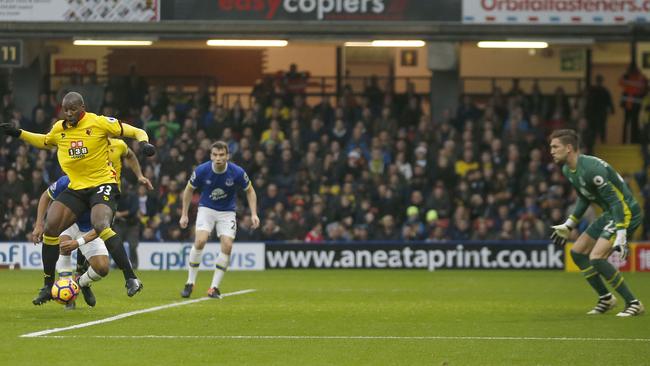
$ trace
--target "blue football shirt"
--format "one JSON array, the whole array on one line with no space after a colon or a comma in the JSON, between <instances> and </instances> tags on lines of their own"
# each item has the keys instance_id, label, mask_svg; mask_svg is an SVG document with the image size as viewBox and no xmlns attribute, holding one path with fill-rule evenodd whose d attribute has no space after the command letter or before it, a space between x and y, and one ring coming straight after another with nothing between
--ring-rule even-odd
<instances>
[{"instance_id":1,"label":"blue football shirt","mask_svg":"<svg viewBox=\"0 0 650 366\"><path fill-rule=\"evenodd\" d=\"M212 160L198 166L193 173L189 181L189 183L192 187L201 191L199 206L210 208L219 211L235 211L236 207L236 191L239 187L243 190L247 190L251 183L249 178L245 171L240 167L232 162L228 162L225 171L221 173L215 172L212 166Z\"/></svg>"}]
</instances>

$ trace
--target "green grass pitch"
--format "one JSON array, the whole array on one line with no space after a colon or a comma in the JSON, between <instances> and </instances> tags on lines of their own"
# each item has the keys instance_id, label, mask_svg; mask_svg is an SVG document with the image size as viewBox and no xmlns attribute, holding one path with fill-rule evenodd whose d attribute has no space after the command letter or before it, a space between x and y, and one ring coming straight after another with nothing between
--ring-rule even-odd
<instances>
[{"instance_id":1,"label":"green grass pitch","mask_svg":"<svg viewBox=\"0 0 650 366\"><path fill-rule=\"evenodd\" d=\"M32 338L19 337L24 334L90 322L133 311L185 301L178 296L186 278L186 272L140 272L145 290L131 299L126 296L121 274L115 272L94 287L98 302L96 308L87 308L82 300L75 311L64 311L62 306L52 302L40 307L30 304L41 282L39 271L0 271L0 325L0 365L88 364L99 365L461 365L650 365L650 315L621 319L611 314L589 317L584 314L595 302L595 296L580 275L561 272L499 271L300 270L257 272L229 272L225 278L222 293L255 288L256 292L216 300L212 299L136 315L109 322ZM650 274L634 273L625 276L634 291L650 306ZM204 297L212 272L201 272L192 299Z\"/></svg>"}]
</instances>

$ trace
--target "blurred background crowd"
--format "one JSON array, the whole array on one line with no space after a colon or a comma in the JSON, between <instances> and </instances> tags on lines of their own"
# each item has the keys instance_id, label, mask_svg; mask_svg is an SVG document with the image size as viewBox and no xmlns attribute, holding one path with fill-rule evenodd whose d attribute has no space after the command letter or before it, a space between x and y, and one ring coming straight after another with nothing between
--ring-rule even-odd
<instances>
[{"instance_id":1,"label":"blurred background crowd","mask_svg":"<svg viewBox=\"0 0 650 366\"><path fill-rule=\"evenodd\" d=\"M461 94L458 108L435 120L426 111L427 98L411 87L403 94L393 94L372 77L362 91L346 87L342 97L306 97L302 92L301 77L289 71L281 77L271 76L257 83L251 92L251 106L245 108L238 100L227 106L216 104L206 91L188 94L149 84L134 75L124 83L99 84L92 79L83 83L73 80L56 93L43 93L30 112L13 107L11 91L4 93L0 111L2 118L30 131L45 133L59 116L61 95L73 89L84 94L88 111L115 117L146 130L159 152L153 157L140 160L144 174L155 184L153 192L140 185L127 167L123 169L123 191L115 221L143 241L183 241L192 239L193 229L181 230L178 224L181 210L181 194L195 166L209 160L209 145L219 139L228 143L231 161L246 169L257 191L261 229L250 230L250 213L243 199L239 201L237 241L275 240L318 242L360 240L531 240L548 238L551 225L565 220L576 195L549 156L546 137L555 128L575 128L581 135L588 153L599 136L589 125L589 113L609 113L599 94L587 92L570 98L559 86L553 94L543 94L536 86L524 92L515 81L510 91L496 88L488 99L478 101ZM0 135L0 240L30 241L39 196L62 174L54 152L36 150L13 138ZM195 215L198 194L193 199L191 223ZM583 228L594 214L590 209L582 223ZM138 144L126 141L137 154Z\"/></svg>"}]
</instances>

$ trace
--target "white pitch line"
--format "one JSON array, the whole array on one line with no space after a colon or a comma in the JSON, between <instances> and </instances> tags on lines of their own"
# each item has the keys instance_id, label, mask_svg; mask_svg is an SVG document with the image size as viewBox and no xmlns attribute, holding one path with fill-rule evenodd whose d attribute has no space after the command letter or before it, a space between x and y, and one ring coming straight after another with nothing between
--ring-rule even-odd
<instances>
[{"instance_id":1,"label":"white pitch line","mask_svg":"<svg viewBox=\"0 0 650 366\"><path fill-rule=\"evenodd\" d=\"M125 318L140 314L152 312L169 308L187 305L208 300L215 300L209 297L204 297L198 299L190 300L144 309L121 314L107 318L84 323L66 327L50 329L21 335L20 337L28 338L45 336L45 335L69 330L82 328L100 324L106 323ZM222 297L226 297L239 295L257 291L254 289L247 289L245 290L222 294Z\"/></svg>"},{"instance_id":2,"label":"white pitch line","mask_svg":"<svg viewBox=\"0 0 650 366\"><path fill-rule=\"evenodd\" d=\"M184 335L175 336L171 335L72 335L68 336L47 336L43 338L91 338L114 339L207 339L260 340L335 340L343 339L348 340L402 340L406 341L419 340L466 340L489 341L584 341L592 342L593 341L610 342L650 342L650 338L598 338L576 337L518 337L496 336L293 336L289 335L285 336L280 335L276 336L252 335L216 335L212 336Z\"/></svg>"}]
</instances>

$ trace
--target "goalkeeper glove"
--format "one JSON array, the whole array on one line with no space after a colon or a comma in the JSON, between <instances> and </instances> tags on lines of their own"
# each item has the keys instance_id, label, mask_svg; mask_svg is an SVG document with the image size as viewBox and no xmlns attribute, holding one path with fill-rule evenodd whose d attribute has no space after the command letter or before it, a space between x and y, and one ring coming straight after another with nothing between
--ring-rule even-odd
<instances>
[{"instance_id":1,"label":"goalkeeper glove","mask_svg":"<svg viewBox=\"0 0 650 366\"><path fill-rule=\"evenodd\" d=\"M148 157L155 155L156 151L154 146L146 141L140 141L139 144L140 144L140 148L144 155Z\"/></svg>"},{"instance_id":2,"label":"goalkeeper glove","mask_svg":"<svg viewBox=\"0 0 650 366\"><path fill-rule=\"evenodd\" d=\"M576 225L576 222L570 218L563 224L557 225L550 227L554 230L551 235L551 239L556 246L564 247L571 231Z\"/></svg>"},{"instance_id":3,"label":"goalkeeper glove","mask_svg":"<svg viewBox=\"0 0 650 366\"><path fill-rule=\"evenodd\" d=\"M619 252L621 259L625 260L629 253L629 247L627 242L626 233L626 229L619 229L616 234L616 238L613 246L613 250Z\"/></svg>"},{"instance_id":4,"label":"goalkeeper glove","mask_svg":"<svg viewBox=\"0 0 650 366\"><path fill-rule=\"evenodd\" d=\"M16 128L13 124L9 123L0 123L0 131L2 131L7 135L12 136L17 138L21 135L22 131L22 130Z\"/></svg>"}]
</instances>

